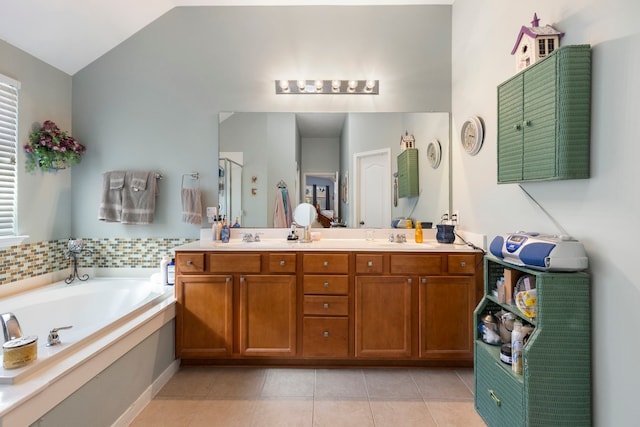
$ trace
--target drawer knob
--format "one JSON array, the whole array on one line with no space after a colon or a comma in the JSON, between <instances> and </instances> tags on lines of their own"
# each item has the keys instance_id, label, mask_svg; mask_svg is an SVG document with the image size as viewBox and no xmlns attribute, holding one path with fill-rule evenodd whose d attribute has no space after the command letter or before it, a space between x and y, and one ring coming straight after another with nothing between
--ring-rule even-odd
<instances>
[{"instance_id":1,"label":"drawer knob","mask_svg":"<svg viewBox=\"0 0 640 427\"><path fill-rule=\"evenodd\" d=\"M493 390L489 390L490 397L493 399L497 406L501 406L501 400L498 398Z\"/></svg>"},{"instance_id":2,"label":"drawer knob","mask_svg":"<svg viewBox=\"0 0 640 427\"><path fill-rule=\"evenodd\" d=\"M329 288L329 282L324 282L323 287L325 288Z\"/></svg>"},{"instance_id":3,"label":"drawer knob","mask_svg":"<svg viewBox=\"0 0 640 427\"><path fill-rule=\"evenodd\" d=\"M285 266L285 264L286 264L284 260L281 260L280 262L280 266Z\"/></svg>"},{"instance_id":4,"label":"drawer knob","mask_svg":"<svg viewBox=\"0 0 640 427\"><path fill-rule=\"evenodd\" d=\"M461 263L460 261L460 266L462 267L466 267L466 262L462 261Z\"/></svg>"},{"instance_id":5,"label":"drawer knob","mask_svg":"<svg viewBox=\"0 0 640 427\"><path fill-rule=\"evenodd\" d=\"M329 264L329 262L328 261L324 261L323 264L323 266L327 267Z\"/></svg>"},{"instance_id":6,"label":"drawer knob","mask_svg":"<svg viewBox=\"0 0 640 427\"><path fill-rule=\"evenodd\" d=\"M328 331L324 331L323 334L324 337L329 337L329 333Z\"/></svg>"},{"instance_id":7,"label":"drawer knob","mask_svg":"<svg viewBox=\"0 0 640 427\"><path fill-rule=\"evenodd\" d=\"M323 306L326 310L327 309L329 308L329 303L324 303Z\"/></svg>"},{"instance_id":8,"label":"drawer knob","mask_svg":"<svg viewBox=\"0 0 640 427\"><path fill-rule=\"evenodd\" d=\"M532 124L531 120L526 120L525 122L524 120L524 125L528 127L532 125Z\"/></svg>"},{"instance_id":9,"label":"drawer knob","mask_svg":"<svg viewBox=\"0 0 640 427\"><path fill-rule=\"evenodd\" d=\"M193 261L191 260L187 260L186 264L188 265L192 265L193 263Z\"/></svg>"},{"instance_id":10,"label":"drawer knob","mask_svg":"<svg viewBox=\"0 0 640 427\"><path fill-rule=\"evenodd\" d=\"M523 127L519 124L515 124L517 125L514 125L514 129L517 131L521 130L522 128Z\"/></svg>"},{"instance_id":11,"label":"drawer knob","mask_svg":"<svg viewBox=\"0 0 640 427\"><path fill-rule=\"evenodd\" d=\"M368 261L367 264L368 267L372 267L373 265L373 261Z\"/></svg>"}]
</instances>

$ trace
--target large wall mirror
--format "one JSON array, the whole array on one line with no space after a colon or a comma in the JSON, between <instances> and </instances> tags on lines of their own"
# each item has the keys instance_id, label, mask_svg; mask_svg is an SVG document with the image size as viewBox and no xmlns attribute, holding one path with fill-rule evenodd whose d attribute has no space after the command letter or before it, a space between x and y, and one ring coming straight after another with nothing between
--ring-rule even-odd
<instances>
[{"instance_id":1,"label":"large wall mirror","mask_svg":"<svg viewBox=\"0 0 640 427\"><path fill-rule=\"evenodd\" d=\"M349 227L388 228L393 218L406 217L435 224L450 205L450 114L446 112L412 113L322 113L220 112L219 137L219 208L233 222L237 217L242 227L271 227L279 225L275 202L284 195L285 203L293 208L299 203L311 203L328 217ZM397 198L394 191L397 184L397 158L401 151L401 138L406 134L413 135L418 154L419 196ZM428 147L432 144L439 144L441 158L436 168L428 155Z\"/></svg>"}]
</instances>

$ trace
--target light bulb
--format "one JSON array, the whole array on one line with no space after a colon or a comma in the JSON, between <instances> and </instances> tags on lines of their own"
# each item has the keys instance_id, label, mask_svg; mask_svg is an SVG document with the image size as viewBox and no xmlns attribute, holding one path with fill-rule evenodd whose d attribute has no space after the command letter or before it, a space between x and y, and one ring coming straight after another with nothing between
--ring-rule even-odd
<instances>
[{"instance_id":1,"label":"light bulb","mask_svg":"<svg viewBox=\"0 0 640 427\"><path fill-rule=\"evenodd\" d=\"M348 85L348 90L351 92L355 91L356 87L357 89L358 82L355 80L349 80Z\"/></svg>"},{"instance_id":2,"label":"light bulb","mask_svg":"<svg viewBox=\"0 0 640 427\"><path fill-rule=\"evenodd\" d=\"M340 90L341 82L340 80L332 80L332 89L335 93L336 92Z\"/></svg>"},{"instance_id":3,"label":"light bulb","mask_svg":"<svg viewBox=\"0 0 640 427\"><path fill-rule=\"evenodd\" d=\"M298 80L297 83L298 89L300 92L304 92L306 89L306 80Z\"/></svg>"},{"instance_id":4,"label":"light bulb","mask_svg":"<svg viewBox=\"0 0 640 427\"><path fill-rule=\"evenodd\" d=\"M323 87L323 81L321 80L316 80L315 83L315 87L317 91L322 91Z\"/></svg>"},{"instance_id":5,"label":"light bulb","mask_svg":"<svg viewBox=\"0 0 640 427\"><path fill-rule=\"evenodd\" d=\"M367 80L365 85L367 90L370 91L375 87L375 81L373 80Z\"/></svg>"},{"instance_id":6,"label":"light bulb","mask_svg":"<svg viewBox=\"0 0 640 427\"><path fill-rule=\"evenodd\" d=\"M286 92L287 91L289 90L289 84L288 80L280 80L279 84L281 89Z\"/></svg>"}]
</instances>

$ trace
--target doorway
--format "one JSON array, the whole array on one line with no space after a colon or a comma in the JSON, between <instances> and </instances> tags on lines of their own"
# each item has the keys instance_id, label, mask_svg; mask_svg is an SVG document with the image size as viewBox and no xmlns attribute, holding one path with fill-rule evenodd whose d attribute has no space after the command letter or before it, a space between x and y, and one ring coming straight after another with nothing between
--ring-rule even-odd
<instances>
[{"instance_id":1,"label":"doorway","mask_svg":"<svg viewBox=\"0 0 640 427\"><path fill-rule=\"evenodd\" d=\"M354 170L355 174L354 203L355 226L362 228L389 228L391 224L391 169L390 162L391 154L390 149L385 149L354 154Z\"/></svg>"}]
</instances>

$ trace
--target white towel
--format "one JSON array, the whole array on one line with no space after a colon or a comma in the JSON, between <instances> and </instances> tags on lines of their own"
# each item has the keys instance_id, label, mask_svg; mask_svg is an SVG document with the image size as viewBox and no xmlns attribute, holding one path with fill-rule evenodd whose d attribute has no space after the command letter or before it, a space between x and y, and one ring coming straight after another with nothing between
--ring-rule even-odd
<instances>
[{"instance_id":1,"label":"white towel","mask_svg":"<svg viewBox=\"0 0 640 427\"><path fill-rule=\"evenodd\" d=\"M127 172L125 175L125 182L122 191L122 207L121 222L125 224L151 224L154 219L156 200L158 189L155 172ZM143 186L140 182L143 176L146 184Z\"/></svg>"},{"instance_id":2,"label":"white towel","mask_svg":"<svg viewBox=\"0 0 640 427\"><path fill-rule=\"evenodd\" d=\"M112 222L118 222L121 220L122 202L122 190L124 183L125 171L111 171L103 173L103 182L102 197L99 209L98 219L103 221Z\"/></svg>"},{"instance_id":3,"label":"white towel","mask_svg":"<svg viewBox=\"0 0 640 427\"><path fill-rule=\"evenodd\" d=\"M201 194L199 188L182 188L181 191L182 213L182 219L183 223L200 225L202 222L202 213Z\"/></svg>"}]
</instances>

